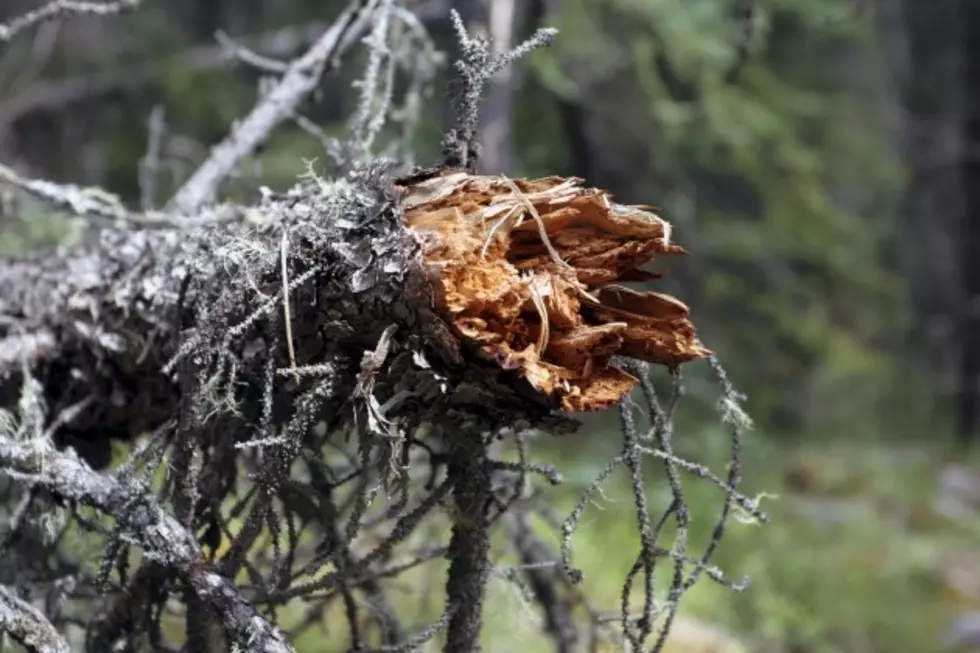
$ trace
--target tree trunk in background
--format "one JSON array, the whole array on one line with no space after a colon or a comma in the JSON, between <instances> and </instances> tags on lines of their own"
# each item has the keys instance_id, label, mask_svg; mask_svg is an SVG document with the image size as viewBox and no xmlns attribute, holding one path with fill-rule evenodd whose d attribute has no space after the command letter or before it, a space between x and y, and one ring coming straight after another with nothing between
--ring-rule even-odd
<instances>
[{"instance_id":1,"label":"tree trunk in background","mask_svg":"<svg viewBox=\"0 0 980 653\"><path fill-rule=\"evenodd\" d=\"M910 281L915 319L912 336L914 349L921 352L933 374L923 384L948 407L956 400L964 416L971 392L965 392L959 361L963 360L965 332L960 317L968 301L964 293L960 242L963 192L960 181L961 140L959 95L963 87L958 75L962 47L952 35L959 31L958 1L946 0L924 3L917 0L903 0L900 11L905 43L905 66L899 73L902 80L906 118L905 159L910 171L906 202L906 228L919 244L904 251L906 273Z\"/></svg>"},{"instance_id":2,"label":"tree trunk in background","mask_svg":"<svg viewBox=\"0 0 980 653\"><path fill-rule=\"evenodd\" d=\"M489 174L512 173L514 162L512 116L513 96L518 84L518 72L515 67L508 67L498 73L488 85L487 95L482 106L478 140L482 145L481 157L478 163L478 169ZM519 6L522 11L526 4L517 0L490 0L488 10L488 29L495 51L507 51L516 43L515 34L518 30Z\"/></svg>"},{"instance_id":3,"label":"tree trunk in background","mask_svg":"<svg viewBox=\"0 0 980 653\"><path fill-rule=\"evenodd\" d=\"M960 374L959 431L962 442L972 442L977 434L980 403L980 310L980 155L980 65L980 5L976 1L963 3L961 20L962 28L963 94L962 147L960 161L961 179L964 195L964 210L961 246L961 269L965 303L963 307L961 324L962 354Z\"/></svg>"},{"instance_id":4,"label":"tree trunk in background","mask_svg":"<svg viewBox=\"0 0 980 653\"><path fill-rule=\"evenodd\" d=\"M569 151L569 158L564 174L585 179L587 183L596 185L593 147L586 129L587 112L581 101L554 94L553 99L556 106L563 139ZM556 15L559 9L558 2L546 0L532 0L528 3L528 27L525 31L529 33L544 25L549 16Z\"/></svg>"},{"instance_id":5,"label":"tree trunk in background","mask_svg":"<svg viewBox=\"0 0 980 653\"><path fill-rule=\"evenodd\" d=\"M178 12L179 17L183 23L187 33L201 40L211 40L218 29L227 29L227 25L224 20L225 11L224 0L210 0L203 2L196 0L190 0L189 2L185 2Z\"/></svg>"}]
</instances>

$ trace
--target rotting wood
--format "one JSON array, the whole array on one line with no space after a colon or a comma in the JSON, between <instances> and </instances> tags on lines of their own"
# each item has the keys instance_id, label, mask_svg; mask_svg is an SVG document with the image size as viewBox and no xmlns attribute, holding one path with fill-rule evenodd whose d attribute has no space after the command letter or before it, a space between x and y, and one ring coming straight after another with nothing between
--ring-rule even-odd
<instances>
[{"instance_id":1,"label":"rotting wood","mask_svg":"<svg viewBox=\"0 0 980 653\"><path fill-rule=\"evenodd\" d=\"M616 283L651 280L658 276L640 269L657 255L685 253L683 249L670 241L670 224L645 207L617 205L605 191L582 187L579 179L555 177L531 180L474 175L447 169L441 175L406 186L403 202L408 227L422 238L425 263L436 280L436 303L458 338L474 347L481 357L523 377L537 393L557 399L562 410L573 412L604 410L621 399L636 385L637 379L612 363L617 354L672 367L710 354L698 341L685 304L667 294L629 289Z\"/></svg>"}]
</instances>

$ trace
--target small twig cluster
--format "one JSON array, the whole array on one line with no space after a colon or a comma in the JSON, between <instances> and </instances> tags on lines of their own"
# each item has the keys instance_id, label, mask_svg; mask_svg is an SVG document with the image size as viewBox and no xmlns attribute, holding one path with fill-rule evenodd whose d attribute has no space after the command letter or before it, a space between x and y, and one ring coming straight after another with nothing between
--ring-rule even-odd
<instances>
[{"instance_id":1,"label":"small twig cluster","mask_svg":"<svg viewBox=\"0 0 980 653\"><path fill-rule=\"evenodd\" d=\"M455 81L460 85L453 102L455 125L447 134L443 143L444 163L450 167L460 167L473 170L479 155L479 145L477 141L477 131L481 98L487 82L498 72L534 50L547 44L557 36L557 30L550 28L541 28L530 38L511 50L504 52L495 52L488 38L470 36L459 14L454 9L451 15L462 56L455 64L457 76Z\"/></svg>"}]
</instances>

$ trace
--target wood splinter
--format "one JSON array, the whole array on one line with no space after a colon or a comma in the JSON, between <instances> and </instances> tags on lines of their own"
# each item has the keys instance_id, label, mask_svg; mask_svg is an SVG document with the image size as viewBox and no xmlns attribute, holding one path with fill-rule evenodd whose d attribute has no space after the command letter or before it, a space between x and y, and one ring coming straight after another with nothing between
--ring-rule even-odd
<instances>
[{"instance_id":1,"label":"wood splinter","mask_svg":"<svg viewBox=\"0 0 980 653\"><path fill-rule=\"evenodd\" d=\"M673 367L711 354L699 344L686 304L667 294L629 289L619 283L650 281L661 276L639 269L660 254L684 254L685 250L670 241L670 225L647 207L615 204L608 192L581 186L581 179L554 176L533 180L474 175L452 169L402 186L407 224L423 244L423 255L433 279L435 303L459 339L475 348L482 358L525 379L537 392L557 402L562 410L573 413L605 410L631 391L639 380L613 363L615 354Z\"/></svg>"}]
</instances>

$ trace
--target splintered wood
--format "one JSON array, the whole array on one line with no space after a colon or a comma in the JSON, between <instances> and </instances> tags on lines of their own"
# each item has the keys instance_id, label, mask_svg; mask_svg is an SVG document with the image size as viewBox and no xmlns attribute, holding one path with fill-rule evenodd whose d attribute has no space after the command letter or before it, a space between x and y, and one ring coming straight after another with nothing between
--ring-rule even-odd
<instances>
[{"instance_id":1,"label":"splintered wood","mask_svg":"<svg viewBox=\"0 0 980 653\"><path fill-rule=\"evenodd\" d=\"M443 175L406 186L403 201L407 223L423 244L425 261L433 275L435 301L461 342L470 344L484 359L525 379L536 391L558 402L565 412L585 412L605 409L629 393L639 380L611 363L615 354L673 367L711 354L699 344L685 304L666 294L628 289L615 283L649 281L660 276L638 269L659 254L685 253L682 248L670 242L670 225L646 208L613 203L608 192L580 187L580 179L552 177L529 181L445 171Z\"/></svg>"}]
</instances>

